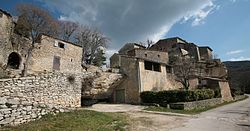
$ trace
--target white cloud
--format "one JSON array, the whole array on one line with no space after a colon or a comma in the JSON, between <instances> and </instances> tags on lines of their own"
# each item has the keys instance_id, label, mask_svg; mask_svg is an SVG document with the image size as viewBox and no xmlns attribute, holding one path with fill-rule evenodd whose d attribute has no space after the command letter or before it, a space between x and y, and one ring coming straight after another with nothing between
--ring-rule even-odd
<instances>
[{"instance_id":1,"label":"white cloud","mask_svg":"<svg viewBox=\"0 0 250 131\"><path fill-rule=\"evenodd\" d=\"M118 52L118 50L112 49L107 49L105 53L107 57L111 57L113 54Z\"/></svg>"},{"instance_id":2,"label":"white cloud","mask_svg":"<svg viewBox=\"0 0 250 131\"><path fill-rule=\"evenodd\" d=\"M214 5L213 0L145 0L69 0L62 0L58 1L54 0L39 0L52 10L56 10L61 13L60 19L76 21L82 24L98 27L106 35L111 38L111 42L113 43L109 46L113 49L119 49L124 44L128 42L145 41L146 39L150 39L156 41L164 37L174 24L181 21L192 21L192 25L195 26L204 23L204 19L215 9L216 5Z\"/></svg>"},{"instance_id":3,"label":"white cloud","mask_svg":"<svg viewBox=\"0 0 250 131\"><path fill-rule=\"evenodd\" d=\"M234 51L230 51L225 54L229 55L233 55L238 54L244 52L243 50L232 50Z\"/></svg>"},{"instance_id":4,"label":"white cloud","mask_svg":"<svg viewBox=\"0 0 250 131\"><path fill-rule=\"evenodd\" d=\"M241 61L250 60L250 57L247 57L242 56L235 58L231 58L230 61Z\"/></svg>"}]
</instances>

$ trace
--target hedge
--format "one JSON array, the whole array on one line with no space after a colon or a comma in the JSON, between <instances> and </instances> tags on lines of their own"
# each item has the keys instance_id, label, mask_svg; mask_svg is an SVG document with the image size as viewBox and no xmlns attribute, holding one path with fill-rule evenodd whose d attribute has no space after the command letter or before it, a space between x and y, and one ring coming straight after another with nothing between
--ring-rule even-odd
<instances>
[{"instance_id":1,"label":"hedge","mask_svg":"<svg viewBox=\"0 0 250 131\"><path fill-rule=\"evenodd\" d=\"M161 104L181 102L189 102L193 101L209 99L214 98L215 94L213 90L211 89L198 89L194 90L179 90L161 91L157 92L147 91L141 93L140 96L143 103L154 103Z\"/></svg>"}]
</instances>

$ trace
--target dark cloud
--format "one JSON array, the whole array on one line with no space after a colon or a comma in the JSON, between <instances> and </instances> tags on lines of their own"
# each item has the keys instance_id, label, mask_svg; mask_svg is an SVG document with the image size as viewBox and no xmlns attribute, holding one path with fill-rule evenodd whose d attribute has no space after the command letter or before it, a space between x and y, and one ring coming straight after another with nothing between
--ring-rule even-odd
<instances>
[{"instance_id":1,"label":"dark cloud","mask_svg":"<svg viewBox=\"0 0 250 131\"><path fill-rule=\"evenodd\" d=\"M62 0L58 1L54 0L46 0L42 1L52 10L56 10L62 13L60 19L67 19L80 22L80 23L97 27L106 35L111 38L112 42L110 49L118 49L127 42L145 41L146 39L150 39L157 40L162 37L168 32L172 25L181 20L183 22L189 20L193 20L193 25L197 25L202 24L204 19L215 6L211 0Z\"/></svg>"}]
</instances>

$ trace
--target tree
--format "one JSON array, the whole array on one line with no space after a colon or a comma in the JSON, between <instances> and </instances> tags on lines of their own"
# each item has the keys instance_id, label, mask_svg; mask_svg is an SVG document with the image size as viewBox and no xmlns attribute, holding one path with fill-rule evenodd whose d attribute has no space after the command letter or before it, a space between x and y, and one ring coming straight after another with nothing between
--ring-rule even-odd
<instances>
[{"instance_id":1,"label":"tree","mask_svg":"<svg viewBox=\"0 0 250 131\"><path fill-rule=\"evenodd\" d=\"M144 46L148 49L155 43L151 40L147 39L147 41L145 42L138 42L141 43L139 44Z\"/></svg>"},{"instance_id":2,"label":"tree","mask_svg":"<svg viewBox=\"0 0 250 131\"><path fill-rule=\"evenodd\" d=\"M106 61L105 52L104 54L104 49L100 48L98 48L97 53L96 51L95 56L93 60L93 64L96 66L100 67L107 64L104 62Z\"/></svg>"},{"instance_id":3,"label":"tree","mask_svg":"<svg viewBox=\"0 0 250 131\"><path fill-rule=\"evenodd\" d=\"M30 58L31 60L32 53L36 46L36 42L39 40L40 36L40 35L44 34L52 36L55 36L58 32L58 24L56 20L45 10L36 6L29 4L20 4L16 6L16 9L19 17L17 22L17 26L16 27L19 33L31 39L31 46L30 44L27 52L27 56L26 60L24 64L24 68L22 72L22 76L26 76L29 64Z\"/></svg>"},{"instance_id":4,"label":"tree","mask_svg":"<svg viewBox=\"0 0 250 131\"><path fill-rule=\"evenodd\" d=\"M176 80L180 82L186 90L188 90L190 85L189 80L195 73L195 61L191 58L187 56L175 56L170 59L172 59L171 64L172 64L174 68L174 72L177 77Z\"/></svg>"},{"instance_id":5,"label":"tree","mask_svg":"<svg viewBox=\"0 0 250 131\"><path fill-rule=\"evenodd\" d=\"M60 36L63 40L68 41L74 42L72 40L74 35L76 32L79 26L79 24L74 22L68 21L59 21L60 25L60 32L61 36Z\"/></svg>"},{"instance_id":6,"label":"tree","mask_svg":"<svg viewBox=\"0 0 250 131\"><path fill-rule=\"evenodd\" d=\"M83 50L82 65L85 66L85 64L94 64L93 61L95 57L98 52L98 48L102 47L106 48L109 42L109 39L97 30L96 28L94 29L87 26L81 26L79 33L78 33L76 38L79 45L82 45Z\"/></svg>"}]
</instances>

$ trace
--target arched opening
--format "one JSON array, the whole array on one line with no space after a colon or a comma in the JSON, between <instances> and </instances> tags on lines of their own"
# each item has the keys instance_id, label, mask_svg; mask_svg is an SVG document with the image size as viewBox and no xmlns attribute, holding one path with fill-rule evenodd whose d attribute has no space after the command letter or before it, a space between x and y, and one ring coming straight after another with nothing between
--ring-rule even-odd
<instances>
[{"instance_id":1,"label":"arched opening","mask_svg":"<svg viewBox=\"0 0 250 131\"><path fill-rule=\"evenodd\" d=\"M9 68L15 69L19 69L20 64L21 60L20 56L18 56L20 55L14 52L13 52L9 55L8 60L8 64L7 64Z\"/></svg>"}]
</instances>

